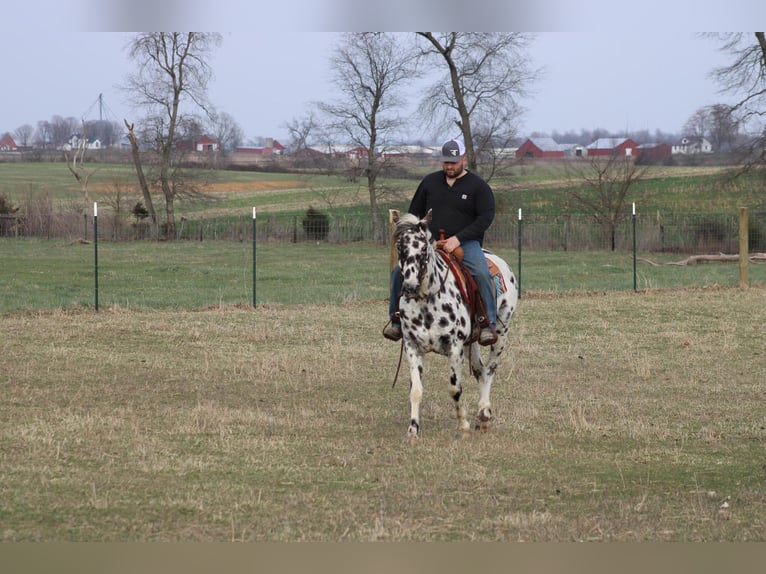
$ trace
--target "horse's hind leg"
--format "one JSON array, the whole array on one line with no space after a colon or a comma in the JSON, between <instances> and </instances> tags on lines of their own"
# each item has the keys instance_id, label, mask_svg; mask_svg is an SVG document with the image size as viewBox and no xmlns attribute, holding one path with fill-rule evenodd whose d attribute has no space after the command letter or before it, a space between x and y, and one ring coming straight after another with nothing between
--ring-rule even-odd
<instances>
[{"instance_id":1,"label":"horse's hind leg","mask_svg":"<svg viewBox=\"0 0 766 574\"><path fill-rule=\"evenodd\" d=\"M451 374L449 392L455 406L458 424L457 437L461 438L470 432L470 424L467 419L466 411L462 399L462 382L461 384L463 365L463 345L455 347L450 353L449 360Z\"/></svg>"}]
</instances>

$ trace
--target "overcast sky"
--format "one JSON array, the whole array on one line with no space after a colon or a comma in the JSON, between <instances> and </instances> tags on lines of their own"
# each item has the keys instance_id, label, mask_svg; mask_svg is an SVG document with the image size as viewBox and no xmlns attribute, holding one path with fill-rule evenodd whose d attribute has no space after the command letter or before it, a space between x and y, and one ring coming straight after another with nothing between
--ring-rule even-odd
<instances>
[{"instance_id":1,"label":"overcast sky","mask_svg":"<svg viewBox=\"0 0 766 574\"><path fill-rule=\"evenodd\" d=\"M53 2L44 22L29 23L30 2L12 4L4 10L18 11L3 32L4 46L14 46L14 58L3 57L0 133L11 132L24 123L34 125L55 115L98 120L98 96L102 93L107 119L140 120L141 113L128 107L125 95L117 87L134 68L124 49L132 34L118 29L169 29L203 22L233 31L223 32L223 43L213 58L214 76L209 95L218 109L230 113L242 127L246 140L262 136L288 140L285 124L306 114L312 102L333 98L328 59L338 34L326 31L334 22L338 29L352 31L367 23L362 16L339 16L344 0L324 2L335 9L314 20L317 3L300 0L288 4L304 15L296 23L284 9L257 8L253 2L217 2L216 6L239 5L241 18L228 11L206 21L206 4L192 0L164 2L169 9L142 13L142 5L156 5L142 0L124 4L135 9L122 12L123 2L111 2L108 14L96 0L80 0L83 18L72 17L78 8L63 11ZM542 78L532 86L535 94L522 102L526 109L520 134L601 128L616 132L644 130L678 133L690 115L702 106L728 101L708 76L713 68L728 62L713 39L697 37L689 26L709 24L689 11L689 17L673 20L671 8L664 7L663 18L655 18L627 2L624 13L610 9L595 22L567 13L568 20L529 10L513 21L540 30L547 21L554 32L539 32L530 48L534 66L545 69ZM180 19L171 9L175 4L193 8ZM701 8L702 3L680 1L680 9ZM70 26L55 25L58 17L74 20ZM708 8L706 17L720 23L725 15L711 14ZM746 8L760 17L766 14L760 6ZM504 2L502 14L514 9L514 2ZM464 2L445 1L445 6L465 6ZM749 23L749 13L739 12L738 17ZM493 18L476 24L499 24ZM572 5L551 0L545 4ZM739 0L726 4L734 9Z\"/></svg>"}]
</instances>

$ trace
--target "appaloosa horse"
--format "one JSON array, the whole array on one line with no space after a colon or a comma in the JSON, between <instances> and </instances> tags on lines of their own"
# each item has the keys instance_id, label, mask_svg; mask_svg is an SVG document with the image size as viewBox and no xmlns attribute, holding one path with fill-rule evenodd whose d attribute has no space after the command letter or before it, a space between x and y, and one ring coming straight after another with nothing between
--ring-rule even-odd
<instances>
[{"instance_id":1,"label":"appaloosa horse","mask_svg":"<svg viewBox=\"0 0 766 574\"><path fill-rule=\"evenodd\" d=\"M470 344L470 369L479 384L478 411L476 417L476 429L486 431L492 418L490 392L499 357L504 350L510 323L518 301L518 292L515 277L506 263L495 255L485 251L496 288L497 300L497 341L490 346L486 361L482 359L472 323L469 307L447 262L436 250L429 226L431 211L421 220L412 214L394 215L394 235L403 282L399 308L404 348L410 369L410 420L407 435L411 441L419 436L421 427L419 410L422 393L423 357L428 351L448 356L451 373L449 391L455 405L458 424L458 438L471 432L462 401L462 377L465 347Z\"/></svg>"}]
</instances>

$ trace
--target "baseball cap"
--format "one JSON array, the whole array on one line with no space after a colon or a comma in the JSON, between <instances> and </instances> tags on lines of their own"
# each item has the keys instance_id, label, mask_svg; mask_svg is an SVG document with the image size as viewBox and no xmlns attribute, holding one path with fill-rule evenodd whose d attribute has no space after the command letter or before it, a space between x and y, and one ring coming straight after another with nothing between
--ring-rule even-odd
<instances>
[{"instance_id":1,"label":"baseball cap","mask_svg":"<svg viewBox=\"0 0 766 574\"><path fill-rule=\"evenodd\" d=\"M441 156L442 162L457 163L465 153L465 149L463 144L461 141L452 139L444 143L442 147Z\"/></svg>"}]
</instances>

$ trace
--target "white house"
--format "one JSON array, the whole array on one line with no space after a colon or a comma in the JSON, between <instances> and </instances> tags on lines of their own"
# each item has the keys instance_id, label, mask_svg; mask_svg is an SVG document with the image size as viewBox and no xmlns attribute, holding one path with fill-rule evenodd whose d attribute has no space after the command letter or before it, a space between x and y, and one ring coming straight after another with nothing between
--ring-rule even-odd
<instances>
[{"instance_id":1,"label":"white house","mask_svg":"<svg viewBox=\"0 0 766 574\"><path fill-rule=\"evenodd\" d=\"M688 154L711 153L713 152L712 145L706 138L698 136L684 136L677 142L672 145L672 154Z\"/></svg>"},{"instance_id":2,"label":"white house","mask_svg":"<svg viewBox=\"0 0 766 574\"><path fill-rule=\"evenodd\" d=\"M101 149L102 145L99 139L95 138L94 139L88 138L85 140L82 139L82 134L73 134L69 141L62 146L62 150L68 151L84 147L85 149L96 150Z\"/></svg>"}]
</instances>

